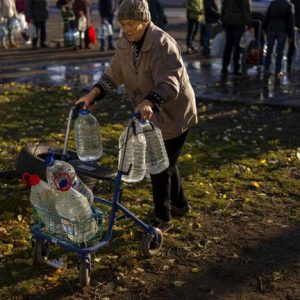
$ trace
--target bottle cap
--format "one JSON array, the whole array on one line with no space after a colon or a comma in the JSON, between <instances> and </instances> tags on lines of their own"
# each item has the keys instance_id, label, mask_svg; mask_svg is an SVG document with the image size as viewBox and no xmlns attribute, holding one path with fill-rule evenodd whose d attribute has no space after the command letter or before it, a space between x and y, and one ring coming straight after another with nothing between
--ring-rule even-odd
<instances>
[{"instance_id":1,"label":"bottle cap","mask_svg":"<svg viewBox=\"0 0 300 300\"><path fill-rule=\"evenodd\" d=\"M61 173L55 176L57 177L54 178L54 182L57 189L63 192L69 190L71 187L71 180L69 174L65 173Z\"/></svg>"},{"instance_id":2,"label":"bottle cap","mask_svg":"<svg viewBox=\"0 0 300 300\"><path fill-rule=\"evenodd\" d=\"M31 187L36 185L40 183L41 180L39 176L35 174L32 174L32 175L26 172L22 176L22 180L24 184L28 184Z\"/></svg>"},{"instance_id":3,"label":"bottle cap","mask_svg":"<svg viewBox=\"0 0 300 300\"><path fill-rule=\"evenodd\" d=\"M79 112L80 115L86 115L90 114L90 110L89 110L85 108L83 110L82 108Z\"/></svg>"},{"instance_id":4,"label":"bottle cap","mask_svg":"<svg viewBox=\"0 0 300 300\"><path fill-rule=\"evenodd\" d=\"M47 167L48 165L48 167L53 165L55 161L54 154L52 150L52 149L49 148L48 153L48 154L45 159L44 161L46 165Z\"/></svg>"}]
</instances>

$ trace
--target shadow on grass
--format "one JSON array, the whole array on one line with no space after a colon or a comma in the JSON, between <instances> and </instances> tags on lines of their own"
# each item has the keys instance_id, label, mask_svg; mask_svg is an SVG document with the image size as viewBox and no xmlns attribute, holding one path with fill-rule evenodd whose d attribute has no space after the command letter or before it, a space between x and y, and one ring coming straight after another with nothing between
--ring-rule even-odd
<instances>
[{"instance_id":1,"label":"shadow on grass","mask_svg":"<svg viewBox=\"0 0 300 300\"><path fill-rule=\"evenodd\" d=\"M219 257L215 257L215 263L199 262L199 274L186 273L177 279L187 283L180 287L174 287L160 288L153 291L151 295L153 299L234 299L242 298L247 294L251 294L254 299L264 295L267 297L268 293L272 299L276 299L276 290L281 288L284 292L278 295L286 294L287 299L298 299L300 291L298 272L300 255L300 223L270 238L265 239L261 239L249 246L244 247L235 253L235 257L224 257L221 253ZM289 276L289 286L285 286L285 278Z\"/></svg>"}]
</instances>

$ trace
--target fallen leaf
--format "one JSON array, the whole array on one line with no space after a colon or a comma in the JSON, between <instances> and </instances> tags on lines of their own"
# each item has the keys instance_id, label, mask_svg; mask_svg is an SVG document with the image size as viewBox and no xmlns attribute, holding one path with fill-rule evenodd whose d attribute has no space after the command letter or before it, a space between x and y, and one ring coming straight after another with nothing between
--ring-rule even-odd
<instances>
[{"instance_id":1,"label":"fallen leaf","mask_svg":"<svg viewBox=\"0 0 300 300\"><path fill-rule=\"evenodd\" d=\"M198 273L199 271L197 267L193 268L191 270L192 273Z\"/></svg>"},{"instance_id":2,"label":"fallen leaf","mask_svg":"<svg viewBox=\"0 0 300 300\"><path fill-rule=\"evenodd\" d=\"M258 182L254 181L253 181L250 183L252 187L259 188L260 188L260 186Z\"/></svg>"},{"instance_id":3,"label":"fallen leaf","mask_svg":"<svg viewBox=\"0 0 300 300\"><path fill-rule=\"evenodd\" d=\"M173 285L176 287L181 287L182 286L187 282L183 281L177 281L173 282Z\"/></svg>"}]
</instances>

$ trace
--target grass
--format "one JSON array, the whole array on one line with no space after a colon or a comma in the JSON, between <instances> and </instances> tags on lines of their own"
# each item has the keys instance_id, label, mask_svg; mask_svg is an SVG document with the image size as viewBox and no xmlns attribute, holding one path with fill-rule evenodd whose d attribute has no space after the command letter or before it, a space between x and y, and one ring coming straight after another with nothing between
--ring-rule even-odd
<instances>
[{"instance_id":1,"label":"grass","mask_svg":"<svg viewBox=\"0 0 300 300\"><path fill-rule=\"evenodd\" d=\"M175 265L197 265L212 243L217 250L218 241L224 238L207 229L207 220L215 216L221 221L240 220L246 217L254 222L263 222L277 224L282 228L298 224L300 220L299 161L297 153L300 142L297 134L300 123L299 111L261 106L250 106L234 103L219 103L198 103L199 124L193 128L179 160L182 179L186 195L193 208L192 213L183 219L175 219L175 230L166 236L163 251L159 256L146 260L141 255L139 251L142 232L127 221L117 225L114 231L114 238L108 247L95 254L92 278L92 286L83 291L78 287L77 256L69 253L62 254L68 263L68 269L61 273L56 273L50 268L34 269L30 260L31 242L30 238L31 210L29 199L29 191L19 180L12 178L0 178L1 191L0 198L0 274L0 299L40 299L44 297L55 298L58 294L61 299L91 299L95 292L112 299L120 299L128 294L149 296L159 277L161 286L170 285L178 275L174 270ZM28 143L43 141L63 148L67 114L72 104L79 94L65 86L54 88L11 83L0 86L0 172L13 169L19 152ZM100 123L104 153L101 164L117 167L118 141L131 108L122 95L112 95L92 109ZM124 185L123 200L127 207L143 219L148 220L152 212L151 187L149 180L135 185ZM109 196L109 188L99 181L97 188L99 193ZM74 139L72 131L69 146L74 149Z\"/></svg>"}]
</instances>

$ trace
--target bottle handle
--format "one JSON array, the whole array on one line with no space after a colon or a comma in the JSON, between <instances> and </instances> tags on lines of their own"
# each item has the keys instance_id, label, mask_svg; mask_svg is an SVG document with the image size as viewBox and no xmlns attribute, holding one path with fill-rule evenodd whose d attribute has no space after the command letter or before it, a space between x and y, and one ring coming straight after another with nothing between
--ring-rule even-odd
<instances>
[{"instance_id":1,"label":"bottle handle","mask_svg":"<svg viewBox=\"0 0 300 300\"><path fill-rule=\"evenodd\" d=\"M30 173L26 172L24 174L23 172L22 179L22 183L28 185L29 185L29 179L31 175Z\"/></svg>"}]
</instances>

